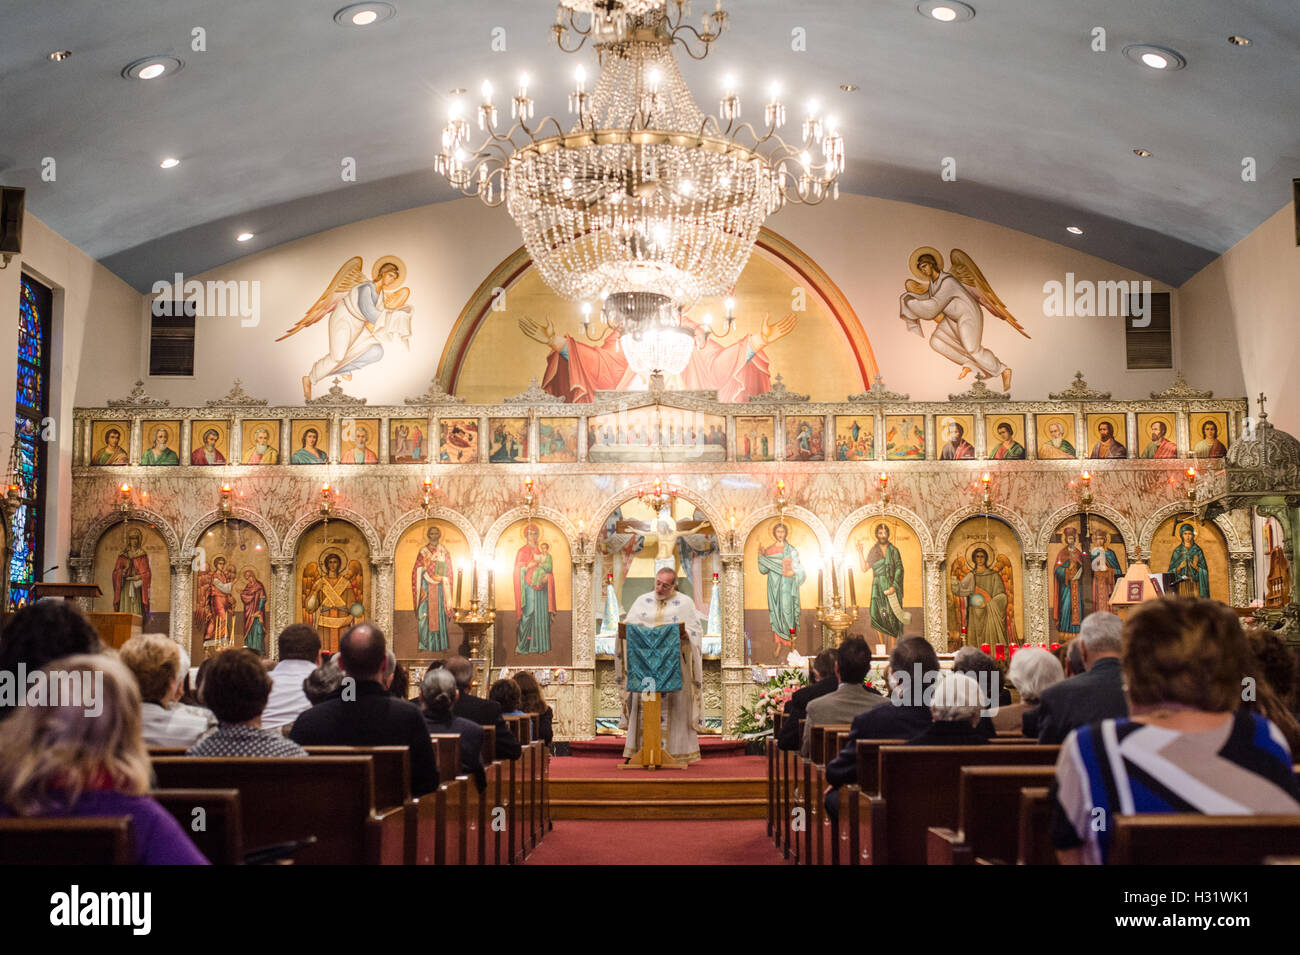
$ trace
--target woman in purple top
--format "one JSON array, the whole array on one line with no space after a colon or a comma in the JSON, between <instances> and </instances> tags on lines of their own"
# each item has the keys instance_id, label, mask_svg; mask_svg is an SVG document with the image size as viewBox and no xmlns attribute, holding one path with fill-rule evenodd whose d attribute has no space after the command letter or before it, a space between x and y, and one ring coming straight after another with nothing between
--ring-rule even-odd
<instances>
[{"instance_id":1,"label":"woman in purple top","mask_svg":"<svg viewBox=\"0 0 1300 955\"><path fill-rule=\"evenodd\" d=\"M141 697L131 673L116 658L82 655L55 660L43 669L50 677L45 705L21 705L0 728L0 816L49 817L80 817L131 816L135 863L150 865L198 865L209 864L173 817L148 795L152 771L141 733Z\"/></svg>"}]
</instances>

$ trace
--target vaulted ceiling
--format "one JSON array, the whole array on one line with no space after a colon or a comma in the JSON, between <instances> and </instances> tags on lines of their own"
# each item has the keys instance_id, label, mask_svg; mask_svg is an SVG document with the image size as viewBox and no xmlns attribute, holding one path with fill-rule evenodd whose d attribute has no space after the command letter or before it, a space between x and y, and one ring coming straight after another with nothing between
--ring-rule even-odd
<instances>
[{"instance_id":1,"label":"vaulted ceiling","mask_svg":"<svg viewBox=\"0 0 1300 955\"><path fill-rule=\"evenodd\" d=\"M812 96L838 117L850 156L845 190L946 209L1071 245L1177 286L1283 206L1300 168L1300 2L1280 0L973 0L974 18L945 24L919 14L914 0L726 0L732 27L705 61L682 66L701 106L715 112L723 72L736 75L747 119L757 117L771 80L782 82L794 119ZM366 28L342 27L332 17L346 0L49 0L4 3L0 34L0 183L27 187L28 210L139 289L179 271L192 275L255 250L368 217L456 197L431 169L451 89L490 80L508 90L521 70L531 73L539 113L567 117L565 99L578 58L559 53L551 41L551 0L394 0L395 18ZM1170 47L1186 57L1186 69L1158 71L1137 64L1122 51L1136 42ZM183 70L156 80L124 79L121 69L137 59L168 54L183 60ZM357 182L342 180L343 157L356 159ZM956 181L940 177L945 157L955 159ZM504 27L505 52L491 49L495 27ZM206 51L191 49L195 28L202 28ZM1093 50L1097 27L1105 29L1105 53ZM1243 181L1244 161L1253 161L1256 181ZM804 31L806 50L793 50L796 29ZM174 170L158 167L166 155L182 160ZM64 48L73 56L56 63L47 54ZM584 49L580 60L593 72L595 56ZM233 241L242 230L257 234L248 244ZM1248 47L1228 43L1229 35L1248 37ZM54 181L41 177L53 158Z\"/></svg>"}]
</instances>

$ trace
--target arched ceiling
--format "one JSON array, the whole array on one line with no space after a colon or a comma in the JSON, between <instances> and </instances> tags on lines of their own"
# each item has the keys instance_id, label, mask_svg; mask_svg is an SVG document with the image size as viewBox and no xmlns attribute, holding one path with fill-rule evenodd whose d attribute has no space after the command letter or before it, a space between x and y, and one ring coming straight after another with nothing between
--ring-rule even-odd
<instances>
[{"instance_id":1,"label":"arched ceiling","mask_svg":"<svg viewBox=\"0 0 1300 955\"><path fill-rule=\"evenodd\" d=\"M705 62L684 61L683 71L705 111L715 111L723 73L736 74L746 118L759 118L769 81L782 81L793 121L813 95L838 116L850 155L845 190L946 209L1070 245L1177 286L1283 206L1300 168L1300 3L1291 0L973 0L975 18L947 25L918 15L915 0L727 0L733 27ZM364 29L338 27L332 16L345 0L62 0L5 4L0 41L0 183L27 187L28 210L140 290L178 271L193 275L250 252L368 217L455 197L430 169L450 90L491 80L508 90L522 69L532 74L539 113L563 117L575 57L560 54L551 41L554 5L547 0L395 0L396 18ZM1125 58L1122 47L1141 41L1172 47L1187 57L1187 69L1157 73ZM122 79L121 68L142 57L171 53L185 61L184 70L153 82ZM342 181L343 157L356 159L357 182ZM957 181L941 180L943 158L956 159ZM506 52L491 50L493 27L505 28ZM1106 29L1107 52L1090 48L1095 27ZM1258 181L1242 182L1242 162L1254 159ZM206 52L190 49L195 27L205 30ZM806 52L791 49L795 29L806 30ZM55 159L55 181L42 179L45 157ZM169 154L183 160L173 171L157 166ZM46 58L57 48L74 52L62 63ZM1246 48L1227 43L1233 33L1252 39ZM257 234L247 245L233 240L244 229ZM1085 228L1081 238L1063 232L1070 223Z\"/></svg>"}]
</instances>

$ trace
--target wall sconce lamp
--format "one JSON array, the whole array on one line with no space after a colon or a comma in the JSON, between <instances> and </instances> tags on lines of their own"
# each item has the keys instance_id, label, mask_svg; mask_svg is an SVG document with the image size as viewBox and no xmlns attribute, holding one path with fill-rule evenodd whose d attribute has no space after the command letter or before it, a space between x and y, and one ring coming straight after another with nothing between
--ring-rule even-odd
<instances>
[{"instance_id":1,"label":"wall sconce lamp","mask_svg":"<svg viewBox=\"0 0 1300 955\"><path fill-rule=\"evenodd\" d=\"M882 471L878 476L879 503L882 511L890 503L889 484L890 477L887 473Z\"/></svg>"},{"instance_id":2,"label":"wall sconce lamp","mask_svg":"<svg viewBox=\"0 0 1300 955\"><path fill-rule=\"evenodd\" d=\"M531 513L536 503L534 478L530 475L524 478L525 504Z\"/></svg>"},{"instance_id":3,"label":"wall sconce lamp","mask_svg":"<svg viewBox=\"0 0 1300 955\"><path fill-rule=\"evenodd\" d=\"M1080 486L1079 501L1081 509L1086 513L1094 502L1091 485L1092 477L1089 471L1085 470L1080 474Z\"/></svg>"},{"instance_id":4,"label":"wall sconce lamp","mask_svg":"<svg viewBox=\"0 0 1300 955\"><path fill-rule=\"evenodd\" d=\"M776 505L780 515L784 517L784 511L787 501L787 484L783 478L778 478L776 485Z\"/></svg>"},{"instance_id":5,"label":"wall sconce lamp","mask_svg":"<svg viewBox=\"0 0 1300 955\"><path fill-rule=\"evenodd\" d=\"M324 518L328 519L331 514L335 499L335 492L329 483L325 482L321 486L319 497L319 511Z\"/></svg>"},{"instance_id":6,"label":"wall sconce lamp","mask_svg":"<svg viewBox=\"0 0 1300 955\"><path fill-rule=\"evenodd\" d=\"M224 522L231 516L232 510L233 487L228 483L223 483L220 488L218 508Z\"/></svg>"},{"instance_id":7,"label":"wall sconce lamp","mask_svg":"<svg viewBox=\"0 0 1300 955\"><path fill-rule=\"evenodd\" d=\"M989 472L985 471L982 475L980 480L982 491L982 503L986 510L990 508L992 503L991 492L991 476Z\"/></svg>"},{"instance_id":8,"label":"wall sconce lamp","mask_svg":"<svg viewBox=\"0 0 1300 955\"><path fill-rule=\"evenodd\" d=\"M131 487L128 483L124 483L119 487L118 494L118 509L125 517L129 517L129 514L132 508Z\"/></svg>"}]
</instances>

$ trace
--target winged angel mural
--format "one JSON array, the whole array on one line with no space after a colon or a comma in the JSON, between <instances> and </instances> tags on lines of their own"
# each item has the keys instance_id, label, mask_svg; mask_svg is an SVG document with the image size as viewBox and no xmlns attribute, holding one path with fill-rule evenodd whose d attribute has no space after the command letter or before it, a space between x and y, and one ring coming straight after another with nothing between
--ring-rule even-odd
<instances>
[{"instance_id":1,"label":"winged angel mural","mask_svg":"<svg viewBox=\"0 0 1300 955\"><path fill-rule=\"evenodd\" d=\"M909 265L912 273L919 281L907 280L900 301L900 315L910 331L924 338L921 322L928 319L937 323L930 339L930 348L962 367L957 379L965 378L973 369L980 380L1001 376L1004 391L1009 390L1012 372L983 342L985 309L1005 321L1027 338L1031 337L1014 317L993 290L976 264L963 250L951 250L952 271L945 271L943 255L934 247L920 247L911 253Z\"/></svg>"},{"instance_id":2,"label":"winged angel mural","mask_svg":"<svg viewBox=\"0 0 1300 955\"><path fill-rule=\"evenodd\" d=\"M324 379L337 376L349 381L354 371L379 361L384 353L381 339L391 342L396 336L409 349L413 308L406 304L411 290L402 285L406 277L406 266L400 258L389 255L375 260L369 280L364 273L362 256L353 256L340 267L326 289L302 319L276 341L282 341L327 317L328 350L302 378L304 397L310 400L314 385Z\"/></svg>"}]
</instances>

